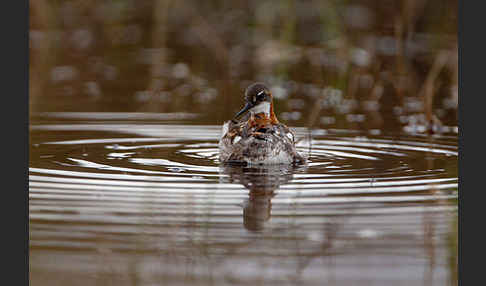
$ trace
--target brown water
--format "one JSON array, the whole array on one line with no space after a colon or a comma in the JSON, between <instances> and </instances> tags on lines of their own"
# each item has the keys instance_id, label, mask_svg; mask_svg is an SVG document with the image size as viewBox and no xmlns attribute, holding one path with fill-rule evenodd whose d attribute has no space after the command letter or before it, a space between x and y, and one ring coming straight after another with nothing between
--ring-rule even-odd
<instances>
[{"instance_id":1,"label":"brown water","mask_svg":"<svg viewBox=\"0 0 486 286\"><path fill-rule=\"evenodd\" d=\"M372 134L360 131L314 129L310 136L305 128L295 128L300 139L299 151L310 155L309 165L297 168L283 167L259 168L223 167L217 160L220 126L190 124L197 114L159 114L43 113L31 125L31 148L29 176L30 242L30 273L32 285L177 285L274 284L293 285L300 282L309 285L445 285L453 282L456 256L451 240L456 237L457 203L457 135L430 136L401 134Z\"/></svg>"},{"instance_id":2,"label":"brown water","mask_svg":"<svg viewBox=\"0 0 486 286\"><path fill-rule=\"evenodd\" d=\"M429 285L457 285L458 151L457 107L458 103L457 0L397 1L267 1L263 0L202 1L142 0L92 1L76 0L54 1L30 1L29 36L29 92L30 122L29 191L30 285ZM221 125L242 107L244 88L256 81L263 81L272 91L277 118L296 130L299 151L310 156L309 164L301 167L245 168L220 166L217 157Z\"/></svg>"}]
</instances>

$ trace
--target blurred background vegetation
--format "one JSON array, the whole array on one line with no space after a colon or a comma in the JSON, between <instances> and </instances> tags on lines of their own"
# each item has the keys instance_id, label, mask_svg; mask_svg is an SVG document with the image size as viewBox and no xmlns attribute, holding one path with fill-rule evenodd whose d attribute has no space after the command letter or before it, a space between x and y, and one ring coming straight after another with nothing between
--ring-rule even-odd
<instances>
[{"instance_id":1,"label":"blurred background vegetation","mask_svg":"<svg viewBox=\"0 0 486 286\"><path fill-rule=\"evenodd\" d=\"M378 130L402 130L424 133L432 122L444 126L438 131L457 132L458 78L457 33L457 0L314 1L211 0L201 1L145 0L31 0L30 5L30 113L49 111L144 112L187 112L200 114L196 122L204 124L220 124L231 117L242 105L242 95L246 86L255 81L262 81L268 84L274 95L278 118L292 126Z\"/></svg>"}]
</instances>

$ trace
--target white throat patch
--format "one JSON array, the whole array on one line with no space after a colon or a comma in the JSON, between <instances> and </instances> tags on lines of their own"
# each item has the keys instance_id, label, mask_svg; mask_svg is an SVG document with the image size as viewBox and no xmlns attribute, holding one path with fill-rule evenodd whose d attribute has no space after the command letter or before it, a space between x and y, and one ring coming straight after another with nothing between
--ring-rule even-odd
<instances>
[{"instance_id":1,"label":"white throat patch","mask_svg":"<svg viewBox=\"0 0 486 286\"><path fill-rule=\"evenodd\" d=\"M270 103L268 102L261 102L261 103L254 107L250 109L250 112L254 114L264 113L267 115L271 114L270 113Z\"/></svg>"}]
</instances>

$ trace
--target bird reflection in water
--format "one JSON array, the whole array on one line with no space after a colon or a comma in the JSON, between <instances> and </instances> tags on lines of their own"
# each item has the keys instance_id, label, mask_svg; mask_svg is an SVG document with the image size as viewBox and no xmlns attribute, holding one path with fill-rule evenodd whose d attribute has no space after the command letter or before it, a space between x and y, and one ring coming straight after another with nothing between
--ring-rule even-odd
<instances>
[{"instance_id":1,"label":"bird reflection in water","mask_svg":"<svg viewBox=\"0 0 486 286\"><path fill-rule=\"evenodd\" d=\"M250 231L260 231L264 229L266 222L271 218L272 199L275 195L275 191L282 185L289 183L292 180L294 172L298 169L304 168L285 165L277 165L275 166L247 167L245 166L222 166L220 171L230 177L224 177L223 182L228 183L239 183L249 190L249 197L243 202L243 223L245 228Z\"/></svg>"}]
</instances>

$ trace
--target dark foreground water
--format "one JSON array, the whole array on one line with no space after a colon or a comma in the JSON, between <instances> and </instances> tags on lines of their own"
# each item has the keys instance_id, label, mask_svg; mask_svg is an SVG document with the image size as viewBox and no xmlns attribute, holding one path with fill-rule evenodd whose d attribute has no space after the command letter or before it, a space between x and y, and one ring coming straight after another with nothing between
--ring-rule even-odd
<instances>
[{"instance_id":1,"label":"dark foreground water","mask_svg":"<svg viewBox=\"0 0 486 286\"><path fill-rule=\"evenodd\" d=\"M453 285L457 278L457 200L458 196L457 135L426 135L331 129L294 129L300 139L299 150L310 156L308 165L297 168L284 167L260 168L224 167L217 160L220 125L193 125L194 114L118 113L44 113L33 116L30 129L29 208L30 226L30 285L391 285Z\"/></svg>"}]
</instances>

